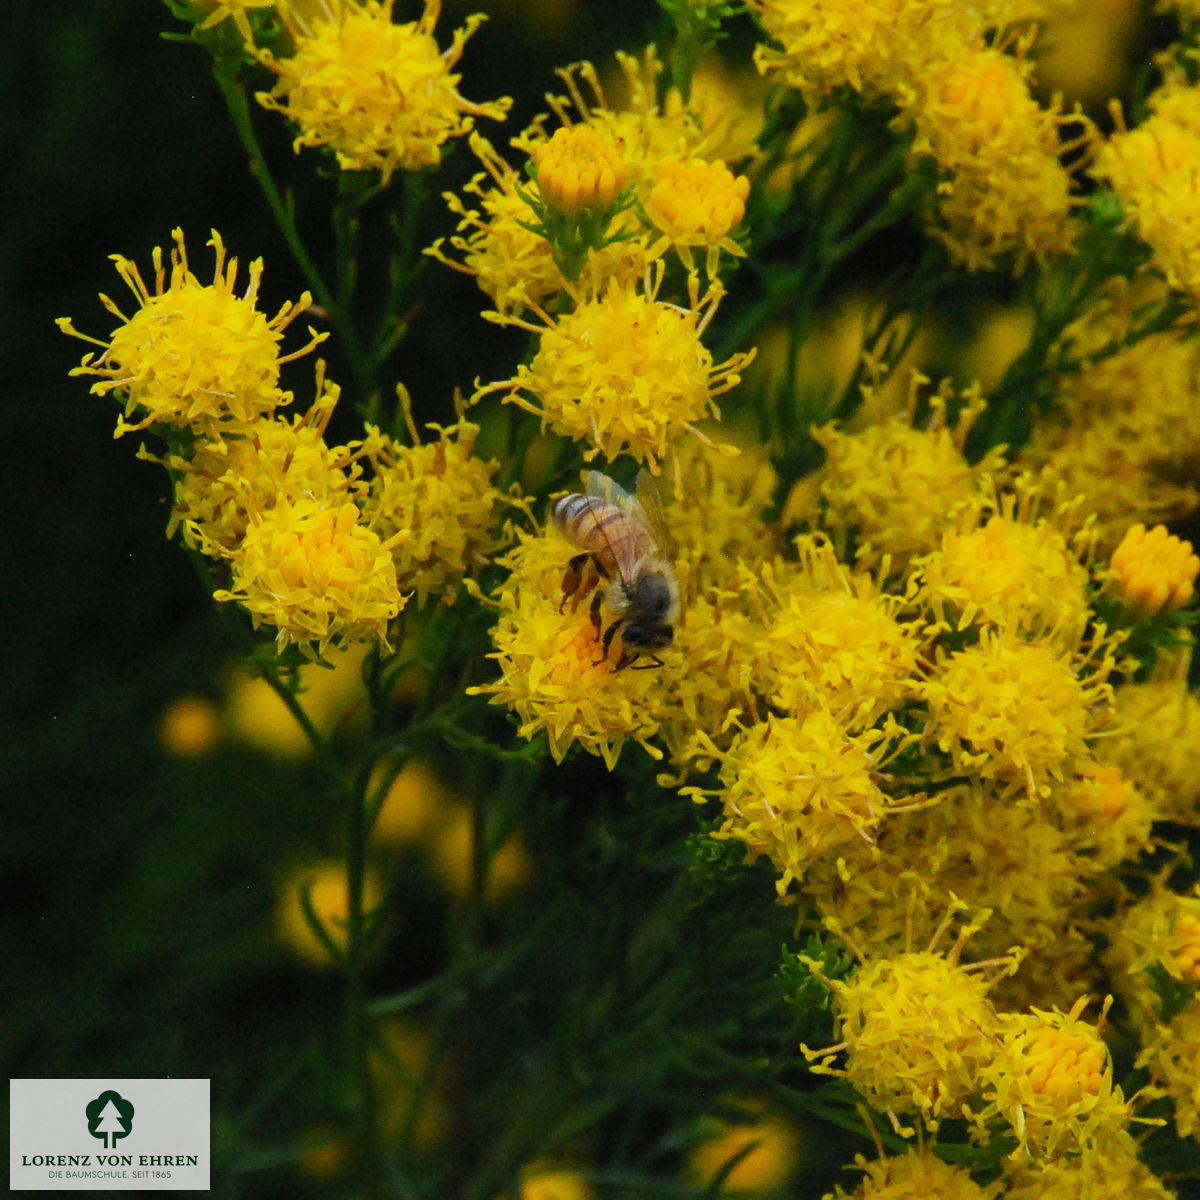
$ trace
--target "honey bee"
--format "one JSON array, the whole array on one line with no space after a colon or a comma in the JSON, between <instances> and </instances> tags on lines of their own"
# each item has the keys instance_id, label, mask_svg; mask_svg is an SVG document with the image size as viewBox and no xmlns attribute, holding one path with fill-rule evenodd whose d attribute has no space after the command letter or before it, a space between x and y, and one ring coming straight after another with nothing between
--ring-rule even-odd
<instances>
[{"instance_id":1,"label":"honey bee","mask_svg":"<svg viewBox=\"0 0 1200 1200\"><path fill-rule=\"evenodd\" d=\"M606 660L615 633L621 632L622 653L615 669L619 670L644 656L652 659L651 666L663 666L656 653L672 644L680 606L677 580L667 556L670 543L660 499L651 476L643 468L638 477L635 496L630 495L613 480L597 471L588 472L585 494L569 494L553 502L549 513L556 527L582 552L571 558L563 583L563 605L583 588L576 603L603 579L608 586L595 592L589 613ZM600 607L602 598L616 618L601 635ZM584 586L584 569L590 560L596 575Z\"/></svg>"}]
</instances>

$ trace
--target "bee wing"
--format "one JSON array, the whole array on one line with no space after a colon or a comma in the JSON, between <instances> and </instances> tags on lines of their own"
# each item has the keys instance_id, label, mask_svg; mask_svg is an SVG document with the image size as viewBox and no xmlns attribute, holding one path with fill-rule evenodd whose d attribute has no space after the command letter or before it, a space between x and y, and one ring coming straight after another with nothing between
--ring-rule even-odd
<instances>
[{"instance_id":1,"label":"bee wing","mask_svg":"<svg viewBox=\"0 0 1200 1200\"><path fill-rule=\"evenodd\" d=\"M643 468L639 472L636 482L636 500L631 501L638 506L642 522L654 541L655 547L669 558L674 558L675 543L670 531L661 497L653 477L647 469Z\"/></svg>"},{"instance_id":2,"label":"bee wing","mask_svg":"<svg viewBox=\"0 0 1200 1200\"><path fill-rule=\"evenodd\" d=\"M629 518L652 535L641 508L637 501L614 480L599 471L591 470L586 475L586 495L604 503L615 505ZM604 541L614 562L618 576L623 583L633 584L639 562L632 539L626 538L620 539L620 544L613 541L604 526L597 521L596 529Z\"/></svg>"}]
</instances>

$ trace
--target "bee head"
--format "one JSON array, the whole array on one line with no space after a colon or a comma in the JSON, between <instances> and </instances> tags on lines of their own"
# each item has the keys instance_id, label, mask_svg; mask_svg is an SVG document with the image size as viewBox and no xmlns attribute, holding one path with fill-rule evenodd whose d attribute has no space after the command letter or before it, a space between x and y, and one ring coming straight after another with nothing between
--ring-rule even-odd
<instances>
[{"instance_id":1,"label":"bee head","mask_svg":"<svg viewBox=\"0 0 1200 1200\"><path fill-rule=\"evenodd\" d=\"M675 594L667 577L660 573L651 573L647 572L638 578L632 599L631 607L636 614L635 621L656 625L666 625L675 603Z\"/></svg>"},{"instance_id":2,"label":"bee head","mask_svg":"<svg viewBox=\"0 0 1200 1200\"><path fill-rule=\"evenodd\" d=\"M674 639L674 629L668 625L655 625L631 623L620 628L622 641L627 650L650 652L657 651L670 646Z\"/></svg>"}]
</instances>

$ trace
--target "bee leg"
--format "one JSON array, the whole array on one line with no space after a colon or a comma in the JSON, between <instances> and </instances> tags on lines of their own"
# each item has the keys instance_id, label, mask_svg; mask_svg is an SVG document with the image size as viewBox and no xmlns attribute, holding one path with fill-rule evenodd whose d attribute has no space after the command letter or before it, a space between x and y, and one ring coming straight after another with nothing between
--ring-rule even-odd
<instances>
[{"instance_id":1,"label":"bee leg","mask_svg":"<svg viewBox=\"0 0 1200 1200\"><path fill-rule=\"evenodd\" d=\"M594 629L597 640L600 640L602 623L600 613L603 593L597 589L594 593L590 608L590 619ZM606 656L609 642L611 641L612 629L620 622L616 622L610 629L604 644Z\"/></svg>"},{"instance_id":2,"label":"bee leg","mask_svg":"<svg viewBox=\"0 0 1200 1200\"><path fill-rule=\"evenodd\" d=\"M656 655L651 654L647 656L651 659L651 662L631 667L634 670L643 670L660 668L664 666L663 661ZM630 659L631 663L634 660Z\"/></svg>"},{"instance_id":3,"label":"bee leg","mask_svg":"<svg viewBox=\"0 0 1200 1200\"><path fill-rule=\"evenodd\" d=\"M604 633L602 641L603 655L596 665L600 665L608 659L612 641L617 631L624 622L622 618L617 618ZM621 658L615 669L619 670L632 659L623 651ZM598 605L595 605L597 624L597 631L599 634Z\"/></svg>"},{"instance_id":4,"label":"bee leg","mask_svg":"<svg viewBox=\"0 0 1200 1200\"><path fill-rule=\"evenodd\" d=\"M578 592L583 582L583 569L592 556L587 553L581 553L569 560L567 571L565 572L562 587L563 595L558 612L562 613L568 600Z\"/></svg>"}]
</instances>

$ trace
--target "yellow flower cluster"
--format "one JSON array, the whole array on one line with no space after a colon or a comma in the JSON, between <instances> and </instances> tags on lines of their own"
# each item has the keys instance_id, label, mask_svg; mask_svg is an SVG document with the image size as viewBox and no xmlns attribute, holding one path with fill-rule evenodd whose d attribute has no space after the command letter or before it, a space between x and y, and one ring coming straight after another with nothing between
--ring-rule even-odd
<instances>
[{"instance_id":1,"label":"yellow flower cluster","mask_svg":"<svg viewBox=\"0 0 1200 1200\"><path fill-rule=\"evenodd\" d=\"M1119 1087L1113 1084L1111 1057L1101 1036L1108 1005L1104 1006L1098 1026L1079 1019L1089 1000L1081 996L1068 1013L1035 1009L1028 1013L1007 1013L999 1015L999 1053L982 1071L986 1107L976 1118L981 1122L994 1113L1009 1121L1029 1154L1050 1159L1091 1146L1101 1145L1125 1130L1132 1112Z\"/></svg>"},{"instance_id":2,"label":"yellow flower cluster","mask_svg":"<svg viewBox=\"0 0 1200 1200\"><path fill-rule=\"evenodd\" d=\"M272 92L257 94L261 104L284 115L299 128L294 147L330 147L343 170L379 170L385 184L396 170L414 171L439 164L445 142L469 134L476 116L503 120L512 101L472 104L456 91L460 77L452 72L469 37L486 18L480 13L469 17L465 27L455 32L450 48L442 52L432 34L440 13L441 0L426 0L419 20L398 25L392 21L394 0L338 0L315 8L279 0L275 7L293 42L293 54L280 59L266 48L256 51L258 59L280 78Z\"/></svg>"},{"instance_id":3,"label":"yellow flower cluster","mask_svg":"<svg viewBox=\"0 0 1200 1200\"><path fill-rule=\"evenodd\" d=\"M1188 82L1171 79L1150 97L1151 116L1131 130L1122 124L1098 150L1090 173L1108 183L1126 207L1140 237L1153 249L1156 264L1171 286L1193 294L1200 294L1200 251L1197 247L1200 218L1200 89Z\"/></svg>"},{"instance_id":4,"label":"yellow flower cluster","mask_svg":"<svg viewBox=\"0 0 1200 1200\"><path fill-rule=\"evenodd\" d=\"M910 154L914 165L924 159L935 163L938 174L935 210L928 214L930 230L969 271L993 266L1000 257L1014 258L1016 266L1067 252L1073 241L1071 177L1062 164L1058 130L1067 119L1056 107L1042 108L1031 93L1026 56L1032 36L1017 41L1015 54L985 43L988 32L1037 15L1035 5L1004 2L988 5L964 5L952 0L882 0L838 4L828 0L752 0L751 7L769 40L754 55L761 72L776 73L816 108L843 87L898 104L897 127L914 133Z\"/></svg>"},{"instance_id":5,"label":"yellow flower cluster","mask_svg":"<svg viewBox=\"0 0 1200 1200\"><path fill-rule=\"evenodd\" d=\"M876 1109L893 1114L917 1113L928 1127L936 1128L940 1120L960 1116L965 1102L979 1089L981 1071L993 1056L996 1016L988 1000L988 981L979 971L967 971L957 963L955 953L948 957L932 951L912 951L893 957L864 962L850 981L833 983L836 1032L842 1044L817 1051L805 1050L817 1072L834 1073L830 1063L845 1050L846 1064L843 1074Z\"/></svg>"},{"instance_id":6,"label":"yellow flower cluster","mask_svg":"<svg viewBox=\"0 0 1200 1200\"><path fill-rule=\"evenodd\" d=\"M587 457L629 454L657 472L669 448L699 420L718 415L714 398L736 385L753 352L716 363L701 339L725 291L718 277L724 252L736 258L743 253L733 236L744 216L750 184L712 152L727 122L655 98L661 67L651 47L641 61L618 55L629 97L628 108L611 108L595 68L587 62L560 71L569 95L547 98L560 127L549 133L544 113L511 143L528 157L529 183L482 137L470 142L485 169L463 188L477 203L449 193L446 201L460 220L455 236L435 242L427 252L455 269L471 274L496 306L487 319L535 332L540 340L532 361L511 379L477 386L473 403L495 392L540 417L547 428L583 443ZM682 296L663 294L664 254L673 247L688 273ZM694 255L703 250L708 287L701 293Z\"/></svg>"},{"instance_id":7,"label":"yellow flower cluster","mask_svg":"<svg viewBox=\"0 0 1200 1200\"><path fill-rule=\"evenodd\" d=\"M886 1112L898 1131L908 1132L899 1118L916 1115L924 1128L935 1132L942 1120L966 1116L980 1140L993 1135L988 1122L1000 1117L1018 1142L1018 1158L1052 1161L1063 1151L1078 1152L1123 1134L1132 1110L1112 1080L1112 1064L1102 1036L1108 1001L1096 1026L1079 1019L1089 999L1081 996L1068 1013L1043 1011L999 1012L987 994L996 981L958 963L958 956L974 928L966 927L948 956L932 951L907 951L893 957L864 960L850 981L826 981L832 990L837 1044L820 1050L803 1049L815 1072L844 1076L878 1110ZM999 976L1016 970L1020 955L1012 953L990 963ZM801 956L820 979L820 965ZM832 1065L844 1053L845 1065Z\"/></svg>"},{"instance_id":8,"label":"yellow flower cluster","mask_svg":"<svg viewBox=\"0 0 1200 1200\"><path fill-rule=\"evenodd\" d=\"M495 467L472 454L477 428L461 420L423 447L409 419L414 446L406 447L371 428L365 441L331 446L324 437L340 393L317 363L315 399L306 412L288 419L273 412L293 398L278 387L280 365L312 349L325 336L312 333L308 346L288 356L279 351L283 328L311 302L307 294L269 320L255 309L263 264L254 262L245 294L235 294L236 260L227 261L219 234L210 239L218 260L213 284L202 286L188 267L182 232L176 230L169 280L161 249L154 252L155 291L145 285L135 265L117 255L117 268L141 303L128 319L105 297L105 306L124 323L112 334L99 361L88 355L76 372L103 376L92 391L122 395L126 410L116 432L142 430L158 434L166 441L166 455L141 454L165 465L173 477L174 499L168 530L217 563L216 600L237 602L249 613L254 627L269 627L280 650L294 644L310 657L323 657L330 646L370 639L387 646L387 627L414 590L422 603L432 593L452 598L455 584L494 549L499 492L490 483ZM64 331L81 337L64 318Z\"/></svg>"},{"instance_id":9,"label":"yellow flower cluster","mask_svg":"<svg viewBox=\"0 0 1200 1200\"><path fill-rule=\"evenodd\" d=\"M1162 287L1140 280L1133 284L1115 283L1085 317L1069 325L1061 340L1062 349L1081 363L1081 369L1065 377L1054 412L1035 421L1032 441L1023 458L1030 465L1050 465L1071 494L1082 496L1086 511L1095 515L1098 540L1108 550L1114 549L1136 517L1148 523L1183 517L1200 506L1200 492L1195 483L1200 465L1200 413L1193 399L1199 361L1196 341L1175 330L1133 338L1137 310L1161 298Z\"/></svg>"},{"instance_id":10,"label":"yellow flower cluster","mask_svg":"<svg viewBox=\"0 0 1200 1200\"><path fill-rule=\"evenodd\" d=\"M1071 177L1060 161L1059 126L1066 120L1059 111L1041 108L1030 92L1028 65L1022 54L1014 56L990 47L979 47L951 60L938 63L899 93L901 111L916 129L911 155L934 160L941 180L935 213L930 214L930 229L968 270L991 268L1001 257L1014 256L1018 268L1030 257L1039 260L1066 253L1073 240Z\"/></svg>"}]
</instances>

